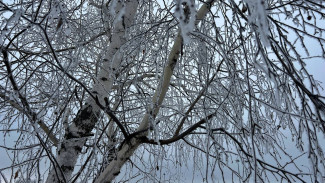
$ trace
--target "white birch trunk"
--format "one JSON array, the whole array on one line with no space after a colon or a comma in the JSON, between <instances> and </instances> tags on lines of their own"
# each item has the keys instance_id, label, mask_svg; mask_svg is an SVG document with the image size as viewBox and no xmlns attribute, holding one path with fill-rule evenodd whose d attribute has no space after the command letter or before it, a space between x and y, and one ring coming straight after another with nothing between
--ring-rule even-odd
<instances>
[{"instance_id":1,"label":"white birch trunk","mask_svg":"<svg viewBox=\"0 0 325 183\"><path fill-rule=\"evenodd\" d=\"M152 100L153 106L145 115L137 130L138 131L142 131L148 128L150 119L154 119L157 115L159 111L161 105L167 93L170 83L171 78L173 74L174 69L180 54L183 41L180 31L176 38L173 46L171 51L169 55L167 64L164 70L162 79L154 95ZM122 167L125 163L133 154L137 148L141 145L141 140L136 137L147 136L148 130L144 131L144 132L124 143L120 150L118 151L117 156L104 170L96 180L95 183L109 183L119 174ZM201 7L197 14L195 24L198 24L200 20L204 18L208 11L210 7L213 0L209 0L208 2Z\"/></svg>"},{"instance_id":2,"label":"white birch trunk","mask_svg":"<svg viewBox=\"0 0 325 183\"><path fill-rule=\"evenodd\" d=\"M80 153L87 139L94 127L97 121L98 115L101 110L94 100L92 98L88 98L83 108L78 113L72 124L68 128L57 154L56 160L57 162L51 170L47 179L46 183L61 182L68 182L71 176ZM138 0L127 0L123 6L119 0L115 11L124 11L124 14L121 19L117 20L112 30L112 38L103 62L97 81L92 88L93 95L97 96L100 102L104 105L104 99L110 91L115 78L114 72L121 63L121 58L118 52L122 45L126 43L125 33L125 29L131 25L136 14L138 4Z\"/></svg>"}]
</instances>

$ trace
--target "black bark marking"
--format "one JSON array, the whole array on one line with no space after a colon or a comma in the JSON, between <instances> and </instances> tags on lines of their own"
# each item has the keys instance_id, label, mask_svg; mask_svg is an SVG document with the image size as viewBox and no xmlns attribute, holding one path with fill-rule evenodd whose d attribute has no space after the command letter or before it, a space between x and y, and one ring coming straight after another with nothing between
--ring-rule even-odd
<instances>
[{"instance_id":1,"label":"black bark marking","mask_svg":"<svg viewBox=\"0 0 325 183\"><path fill-rule=\"evenodd\" d=\"M105 77L102 77L101 79L102 81L106 81L109 80Z\"/></svg>"},{"instance_id":2,"label":"black bark marking","mask_svg":"<svg viewBox=\"0 0 325 183\"><path fill-rule=\"evenodd\" d=\"M74 146L74 148L77 152L81 152L82 148L83 147L78 146Z\"/></svg>"},{"instance_id":3,"label":"black bark marking","mask_svg":"<svg viewBox=\"0 0 325 183\"><path fill-rule=\"evenodd\" d=\"M170 64L171 69L173 70L177 62L177 58L175 56ZM178 54L178 53L177 52L177 54Z\"/></svg>"},{"instance_id":4,"label":"black bark marking","mask_svg":"<svg viewBox=\"0 0 325 183\"><path fill-rule=\"evenodd\" d=\"M105 105L108 106L109 106L109 102L107 97L104 97Z\"/></svg>"},{"instance_id":5,"label":"black bark marking","mask_svg":"<svg viewBox=\"0 0 325 183\"><path fill-rule=\"evenodd\" d=\"M122 25L125 30L126 27L125 22L125 18L123 14L122 19Z\"/></svg>"},{"instance_id":6,"label":"black bark marking","mask_svg":"<svg viewBox=\"0 0 325 183\"><path fill-rule=\"evenodd\" d=\"M72 166L68 166L62 165L61 168L63 172L68 171L73 171L74 167Z\"/></svg>"},{"instance_id":7,"label":"black bark marking","mask_svg":"<svg viewBox=\"0 0 325 183\"><path fill-rule=\"evenodd\" d=\"M113 173L114 177L115 176L119 175L120 171Z\"/></svg>"},{"instance_id":8,"label":"black bark marking","mask_svg":"<svg viewBox=\"0 0 325 183\"><path fill-rule=\"evenodd\" d=\"M86 120L89 119L92 114L92 107L90 106L86 107L85 109L81 110L81 112L79 116L78 115L78 119L82 120Z\"/></svg>"},{"instance_id":9,"label":"black bark marking","mask_svg":"<svg viewBox=\"0 0 325 183\"><path fill-rule=\"evenodd\" d=\"M61 145L61 150L65 150L64 151L66 150L65 144L63 142Z\"/></svg>"},{"instance_id":10,"label":"black bark marking","mask_svg":"<svg viewBox=\"0 0 325 183\"><path fill-rule=\"evenodd\" d=\"M96 114L93 112L92 107L93 106L88 105L88 106L78 112L77 116L74 121L75 124L77 128L82 129L82 131L79 131L78 134L80 137L89 136L89 135L93 128L98 118ZM72 134L71 134L72 136L74 135Z\"/></svg>"},{"instance_id":11,"label":"black bark marking","mask_svg":"<svg viewBox=\"0 0 325 183\"><path fill-rule=\"evenodd\" d=\"M71 132L69 131L66 133L66 138L68 139L77 138L80 137L75 135Z\"/></svg>"}]
</instances>

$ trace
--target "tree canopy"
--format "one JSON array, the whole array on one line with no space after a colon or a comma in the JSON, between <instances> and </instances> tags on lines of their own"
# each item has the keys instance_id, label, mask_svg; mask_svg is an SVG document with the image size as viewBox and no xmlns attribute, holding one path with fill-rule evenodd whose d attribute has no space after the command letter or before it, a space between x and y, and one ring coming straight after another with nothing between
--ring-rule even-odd
<instances>
[{"instance_id":1,"label":"tree canopy","mask_svg":"<svg viewBox=\"0 0 325 183\"><path fill-rule=\"evenodd\" d=\"M0 131L2 138L0 149L6 150L11 162L7 167L0 167L0 181L9 182L105 182L117 181L126 182L181 182L185 181L220 182L320 182L325 180L324 136L325 132L325 98L322 89L323 84L316 80L307 68L308 64L317 60L324 62L325 54L325 3L320 0L105 0L98 1L89 0L5 0L0 2Z\"/></svg>"}]
</instances>

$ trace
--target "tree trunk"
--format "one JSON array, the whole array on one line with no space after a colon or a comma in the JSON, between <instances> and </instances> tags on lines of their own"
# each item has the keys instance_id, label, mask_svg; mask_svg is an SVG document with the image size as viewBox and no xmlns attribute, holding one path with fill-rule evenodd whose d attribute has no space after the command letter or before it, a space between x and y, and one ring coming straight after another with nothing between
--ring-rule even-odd
<instances>
[{"instance_id":1,"label":"tree trunk","mask_svg":"<svg viewBox=\"0 0 325 183\"><path fill-rule=\"evenodd\" d=\"M64 138L59 148L56 159L57 163L53 165L46 182L48 183L59 182L68 182L71 176L80 153L87 139L97 122L98 116L100 114L101 110L93 98L89 97L83 108L78 113L72 124L68 127ZM116 20L113 28L111 42L106 53L97 81L94 85L92 91L94 96L97 96L99 101L104 105L104 99L110 90L115 79L114 72L119 64L120 66L121 58L118 52L122 45L126 43L125 32L126 28L130 27L136 14L138 4L138 0L127 0L124 5L119 0L116 8L116 12L124 11L121 19Z\"/></svg>"},{"instance_id":2,"label":"tree trunk","mask_svg":"<svg viewBox=\"0 0 325 183\"><path fill-rule=\"evenodd\" d=\"M150 124L151 120L154 120L158 113L161 105L167 93L170 83L171 78L173 74L173 71L177 63L181 50L183 43L183 39L180 31L174 42L174 44L168 58L168 63L164 69L163 76L157 88L152 100L153 107L146 113L141 123L137 130L139 132L143 132L134 137L126 141L122 146L118 152L116 157L104 170L96 180L95 183L109 183L119 174L122 167L128 159L132 156L135 151L141 144L141 137L147 136L148 132L148 128ZM196 18L195 24L198 24L200 20L204 18L214 0L210 0L201 7L197 13Z\"/></svg>"}]
</instances>

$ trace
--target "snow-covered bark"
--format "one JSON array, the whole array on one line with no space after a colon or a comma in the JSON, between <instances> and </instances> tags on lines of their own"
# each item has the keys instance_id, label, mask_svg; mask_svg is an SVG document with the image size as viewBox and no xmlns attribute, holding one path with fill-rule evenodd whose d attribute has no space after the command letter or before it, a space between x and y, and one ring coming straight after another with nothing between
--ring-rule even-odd
<instances>
[{"instance_id":1,"label":"snow-covered bark","mask_svg":"<svg viewBox=\"0 0 325 183\"><path fill-rule=\"evenodd\" d=\"M265 46L269 46L270 44L268 39L269 33L269 25L267 17L267 1L263 0L245 0L245 1L250 9L251 11L249 16L248 17L250 23L253 24L257 25L258 29L258 33L262 42Z\"/></svg>"},{"instance_id":2,"label":"snow-covered bark","mask_svg":"<svg viewBox=\"0 0 325 183\"><path fill-rule=\"evenodd\" d=\"M88 137L96 124L101 109L93 98L89 97L82 109L78 113L72 124L67 128L65 136L59 148L56 159L58 166L54 165L48 176L47 181L48 183L53 182L58 182L67 181L70 179L79 155ZM137 10L138 2L137 0L128 0L123 3L119 0L115 9L120 16L113 22L115 23L113 28L111 42L106 53L97 81L94 85L92 91L93 95L97 97L100 102L104 105L104 99L109 91L110 91L115 78L114 78L116 67L120 64L121 60L119 52L122 45L126 43L125 31L131 24Z\"/></svg>"},{"instance_id":3,"label":"snow-covered bark","mask_svg":"<svg viewBox=\"0 0 325 183\"><path fill-rule=\"evenodd\" d=\"M0 61L0 94L0 137L5 139L0 144L0 152L5 149L11 158L11 165L5 168L0 167L1 175L11 182L45 181L47 177L49 182L112 182L116 181L169 182L189 182L188 176L182 177L183 167L193 167L193 179L202 178L207 181L214 182L229 180L229 173L234 182L247 182L256 181L273 182L277 180L305 182L319 182L324 176L324 146L320 138L324 133L324 98L319 84L307 70L309 62L323 57L325 28L320 24L324 10L322 1L293 1L285 4L280 0L268 1L264 0L216 1L208 11L210 0L141 0L137 6L132 8L134 1L120 0L88 1L27 0L0 2L0 18L3 22L0 27ZM311 161L310 165L302 167L300 162L308 160L307 155ZM132 19L130 8L137 12ZM57 156L51 153L57 147ZM19 135L13 146L12 139ZM202 176L197 175L198 170L202 171ZM283 134L289 135L285 141Z\"/></svg>"},{"instance_id":4,"label":"snow-covered bark","mask_svg":"<svg viewBox=\"0 0 325 183\"><path fill-rule=\"evenodd\" d=\"M181 32L179 31L169 55L163 74L152 99L152 106L144 116L137 130L139 132L136 136L129 139L126 139L122 146L118 152L115 159L109 164L96 180L96 183L109 183L119 174L122 167L128 159L132 156L135 151L141 144L141 137L145 137L148 135L150 124L156 117L163 102L169 88L172 75L175 67L179 58L183 44L183 38ZM196 16L195 24L198 24L205 16L214 0L210 0L200 8Z\"/></svg>"}]
</instances>

